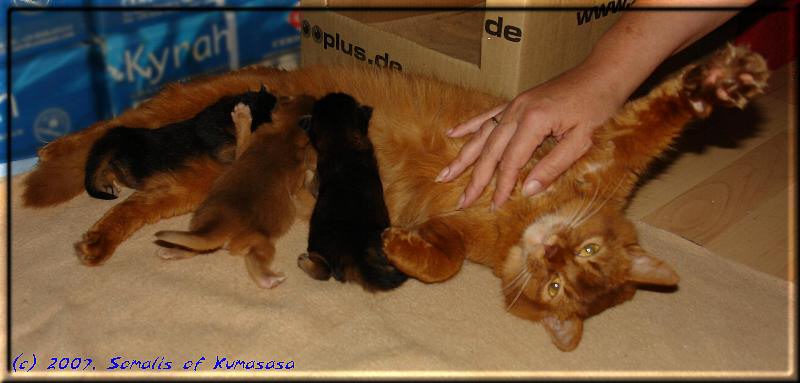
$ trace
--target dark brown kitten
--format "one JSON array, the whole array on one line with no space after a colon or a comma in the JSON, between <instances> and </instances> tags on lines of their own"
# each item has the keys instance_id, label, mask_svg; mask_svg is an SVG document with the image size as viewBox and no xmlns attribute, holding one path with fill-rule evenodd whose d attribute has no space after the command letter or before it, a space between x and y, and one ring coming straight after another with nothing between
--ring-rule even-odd
<instances>
[{"instance_id":1,"label":"dark brown kitten","mask_svg":"<svg viewBox=\"0 0 800 383\"><path fill-rule=\"evenodd\" d=\"M383 197L383 189L372 145L367 135L372 108L359 105L350 95L335 93L326 96L315 103L312 116L300 121L317 153L317 170L318 190L317 201L311 216L308 253L299 256L298 265L313 278L325 280L332 276L340 282L356 281L369 290L389 290L397 287L408 278L390 265L382 251L381 233L390 226L389 216Z\"/></svg>"}]
</instances>

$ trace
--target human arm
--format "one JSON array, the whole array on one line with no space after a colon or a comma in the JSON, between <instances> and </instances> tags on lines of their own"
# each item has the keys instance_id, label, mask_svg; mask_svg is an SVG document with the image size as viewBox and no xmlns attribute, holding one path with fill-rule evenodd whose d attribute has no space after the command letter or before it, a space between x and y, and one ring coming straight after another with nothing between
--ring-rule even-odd
<instances>
[{"instance_id":1,"label":"human arm","mask_svg":"<svg viewBox=\"0 0 800 383\"><path fill-rule=\"evenodd\" d=\"M633 92L661 62L713 30L736 14L735 10L713 11L675 10L671 11L628 11L600 38L587 58L577 66L546 82L522 93L508 103L471 119L448 132L451 137L459 137L475 133L462 148L458 156L437 177L437 182L447 182L461 175L469 166L474 164L472 177L461 198L460 207L467 207L477 199L496 173L496 184L492 206L499 208L510 196L520 171L544 139L551 134L559 141L552 151L534 166L523 183L523 195L530 196L543 190L585 153L592 145L591 138L593 131L611 117ZM753 0L707 1L704 6L720 6L743 7L751 4ZM679 6L683 4L672 2L639 0L634 7L653 6ZM496 115L497 125L491 118Z\"/></svg>"}]
</instances>

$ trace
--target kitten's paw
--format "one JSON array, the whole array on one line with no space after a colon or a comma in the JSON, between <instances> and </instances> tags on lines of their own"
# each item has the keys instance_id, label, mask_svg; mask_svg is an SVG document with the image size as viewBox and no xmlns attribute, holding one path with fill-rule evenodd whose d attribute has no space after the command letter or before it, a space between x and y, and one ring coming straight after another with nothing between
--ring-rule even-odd
<instances>
[{"instance_id":1,"label":"kitten's paw","mask_svg":"<svg viewBox=\"0 0 800 383\"><path fill-rule=\"evenodd\" d=\"M112 254L114 250L114 246L104 239L104 238L100 232L91 231L84 234L82 241L78 242L74 245L78 258L84 265L91 266L98 266L105 262Z\"/></svg>"},{"instance_id":2,"label":"kitten's paw","mask_svg":"<svg viewBox=\"0 0 800 383\"><path fill-rule=\"evenodd\" d=\"M231 114L232 119L235 125L249 128L252 122L252 117L250 107L240 102L234 108Z\"/></svg>"},{"instance_id":3,"label":"kitten's paw","mask_svg":"<svg viewBox=\"0 0 800 383\"><path fill-rule=\"evenodd\" d=\"M744 108L749 100L755 96L764 92L769 76L768 68L763 57L746 47L730 45L713 54L709 59L688 71L684 77L684 87L693 110L699 115L705 116L711 112L711 105L720 105L730 107Z\"/></svg>"},{"instance_id":4,"label":"kitten's paw","mask_svg":"<svg viewBox=\"0 0 800 383\"><path fill-rule=\"evenodd\" d=\"M253 276L254 280L259 287L267 289L271 289L276 287L282 283L286 278L283 273L277 272L279 273L260 274L262 275Z\"/></svg>"},{"instance_id":5,"label":"kitten's paw","mask_svg":"<svg viewBox=\"0 0 800 383\"><path fill-rule=\"evenodd\" d=\"M315 253L302 253L297 260L298 267L311 277L318 280L328 280L331 274L330 269L324 258Z\"/></svg>"}]
</instances>

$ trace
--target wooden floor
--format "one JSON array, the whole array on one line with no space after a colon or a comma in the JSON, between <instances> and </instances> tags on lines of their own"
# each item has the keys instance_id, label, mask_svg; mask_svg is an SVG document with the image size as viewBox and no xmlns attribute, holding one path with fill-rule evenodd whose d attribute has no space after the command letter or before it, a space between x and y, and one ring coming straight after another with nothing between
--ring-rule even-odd
<instances>
[{"instance_id":1,"label":"wooden floor","mask_svg":"<svg viewBox=\"0 0 800 383\"><path fill-rule=\"evenodd\" d=\"M676 146L677 152L657 166L653 178L648 180L637 193L629 209L630 216L674 233L708 248L715 253L753 268L789 280L795 279L794 237L790 222L794 222L796 183L795 173L796 153L794 145L796 132L795 112L796 102L791 92L796 76L793 64L775 70L770 80L770 89L743 111L725 110L687 131Z\"/></svg>"}]
</instances>

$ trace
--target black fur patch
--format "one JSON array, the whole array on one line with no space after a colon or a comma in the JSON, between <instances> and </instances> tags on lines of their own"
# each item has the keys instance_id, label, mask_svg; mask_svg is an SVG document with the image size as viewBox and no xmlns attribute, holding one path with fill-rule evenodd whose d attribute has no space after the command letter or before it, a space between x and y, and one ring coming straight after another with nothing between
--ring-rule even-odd
<instances>
[{"instance_id":1,"label":"black fur patch","mask_svg":"<svg viewBox=\"0 0 800 383\"><path fill-rule=\"evenodd\" d=\"M235 106L241 102L249 106L253 117L251 131L255 130L260 124L271 121L271 114L277 99L263 87L260 91L225 97L188 120L167 125L157 129L117 127L111 129L93 145L86 163L85 174L85 187L90 196L102 199L115 199L116 195L101 190L103 181L98 178L111 171L121 183L137 190L146 179L156 173L176 170L183 166L190 158L206 155L223 162L233 160L223 158L223 149L236 143L235 129L231 114Z\"/></svg>"},{"instance_id":2,"label":"black fur patch","mask_svg":"<svg viewBox=\"0 0 800 383\"><path fill-rule=\"evenodd\" d=\"M315 103L311 119L305 123L308 135L318 154L317 171L319 186L317 201L311 218L308 250L310 254L318 254L325 260L316 262L317 267L329 271L317 279L327 279L331 276L342 282L355 277L366 288L372 290L389 290L402 284L408 278L388 262L382 251L381 233L391 225L384 200L382 185L372 145L367 136L367 130L372 111L371 107L361 106L349 95L335 93L326 96Z\"/></svg>"}]
</instances>

